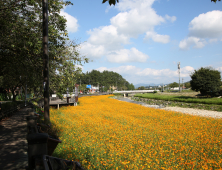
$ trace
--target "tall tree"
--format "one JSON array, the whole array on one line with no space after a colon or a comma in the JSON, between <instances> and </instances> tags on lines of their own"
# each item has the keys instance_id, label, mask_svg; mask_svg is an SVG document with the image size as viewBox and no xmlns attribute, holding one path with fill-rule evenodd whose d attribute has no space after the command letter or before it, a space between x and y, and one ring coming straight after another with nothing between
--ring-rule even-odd
<instances>
[{"instance_id":1,"label":"tall tree","mask_svg":"<svg viewBox=\"0 0 222 170\"><path fill-rule=\"evenodd\" d=\"M42 44L42 1L40 0L33 1L33 0L4 0L0 2L0 27L1 25L0 34L0 76L3 76L3 85L12 91L17 86L23 86L27 85L35 89L43 85L43 71ZM67 61L67 57L69 57L69 61L79 62L77 63L86 62L86 58L80 56L76 50L76 44L68 40L68 34L66 30L66 19L62 16L58 15L63 6L71 4L70 2L65 2L58 0L54 0L49 2L49 57L50 85L51 91L55 90L53 85L58 79L57 72L62 67L68 66ZM13 77L13 79L8 80L7 77Z\"/></svg>"},{"instance_id":2,"label":"tall tree","mask_svg":"<svg viewBox=\"0 0 222 170\"><path fill-rule=\"evenodd\" d=\"M203 95L209 95L214 96L219 94L220 90L221 80L221 76L219 71L213 69L209 67L204 68L202 67L198 70L194 70L194 71L191 75L191 82L190 80L191 89L197 91L201 91L199 92Z\"/></svg>"},{"instance_id":3,"label":"tall tree","mask_svg":"<svg viewBox=\"0 0 222 170\"><path fill-rule=\"evenodd\" d=\"M174 83L169 84L169 87L173 88L178 87L179 87L179 84L176 82L172 82Z\"/></svg>"}]
</instances>

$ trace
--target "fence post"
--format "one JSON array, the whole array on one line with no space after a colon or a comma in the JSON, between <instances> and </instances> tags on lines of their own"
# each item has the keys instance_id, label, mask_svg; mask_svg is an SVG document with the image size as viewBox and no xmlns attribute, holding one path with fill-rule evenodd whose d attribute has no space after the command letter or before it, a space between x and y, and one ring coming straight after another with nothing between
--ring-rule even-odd
<instances>
[{"instance_id":1,"label":"fence post","mask_svg":"<svg viewBox=\"0 0 222 170\"><path fill-rule=\"evenodd\" d=\"M46 155L48 154L47 144L48 138L49 137L47 133L36 133L32 134L28 134L27 138L28 144L28 169L30 170L34 170L35 168L35 158L39 156Z\"/></svg>"}]
</instances>

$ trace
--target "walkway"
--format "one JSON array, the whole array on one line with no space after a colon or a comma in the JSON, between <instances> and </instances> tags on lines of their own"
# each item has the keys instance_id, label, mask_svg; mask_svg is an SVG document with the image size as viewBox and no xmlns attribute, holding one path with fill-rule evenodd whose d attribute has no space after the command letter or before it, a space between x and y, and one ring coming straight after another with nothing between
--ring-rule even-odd
<instances>
[{"instance_id":1,"label":"walkway","mask_svg":"<svg viewBox=\"0 0 222 170\"><path fill-rule=\"evenodd\" d=\"M28 109L30 108L23 108L12 115L12 117L8 118L8 119L1 122L0 123L0 170L25 170L25 167L28 166L28 158L27 154L28 146L26 138L27 134L27 125L26 121L25 116L28 115Z\"/></svg>"}]
</instances>

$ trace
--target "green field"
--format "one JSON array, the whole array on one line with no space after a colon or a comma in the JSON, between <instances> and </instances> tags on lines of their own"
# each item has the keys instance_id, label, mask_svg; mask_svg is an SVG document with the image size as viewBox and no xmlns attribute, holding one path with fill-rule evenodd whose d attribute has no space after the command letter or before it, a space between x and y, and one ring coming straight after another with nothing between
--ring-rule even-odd
<instances>
[{"instance_id":1,"label":"green field","mask_svg":"<svg viewBox=\"0 0 222 170\"><path fill-rule=\"evenodd\" d=\"M177 95L170 95L158 94L148 93L146 94L136 94L134 97L146 98L160 100L170 101L174 101L190 103L194 103L207 104L211 104L222 105L222 98L216 98L218 97L211 98L207 98L201 97L203 98L191 96Z\"/></svg>"}]
</instances>

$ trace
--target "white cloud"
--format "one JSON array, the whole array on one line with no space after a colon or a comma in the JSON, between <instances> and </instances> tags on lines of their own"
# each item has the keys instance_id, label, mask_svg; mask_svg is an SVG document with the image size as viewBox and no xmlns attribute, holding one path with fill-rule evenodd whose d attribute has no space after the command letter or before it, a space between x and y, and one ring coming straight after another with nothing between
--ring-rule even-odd
<instances>
[{"instance_id":1,"label":"white cloud","mask_svg":"<svg viewBox=\"0 0 222 170\"><path fill-rule=\"evenodd\" d=\"M118 10L122 11L110 20L112 25L116 27L119 33L124 34L128 36L136 38L139 34L143 34L147 31L154 30L155 25L159 25L164 22L166 22L164 18L156 14L156 11L152 8L151 7L154 1L155 0L136 0L138 1L133 0L129 1L124 0L116 6Z\"/></svg>"},{"instance_id":2,"label":"white cloud","mask_svg":"<svg viewBox=\"0 0 222 170\"><path fill-rule=\"evenodd\" d=\"M99 58L103 56L106 56L107 60L112 63L118 63L135 62L145 62L149 57L149 56L141 52L135 48L134 47L130 49L122 49L110 51L106 51L104 46L100 45L93 45L87 42L86 42L82 44L81 45L79 49L78 49L83 56L86 56L92 59L95 58Z\"/></svg>"},{"instance_id":3,"label":"white cloud","mask_svg":"<svg viewBox=\"0 0 222 170\"><path fill-rule=\"evenodd\" d=\"M189 27L189 36L193 36L201 38L217 38L221 36L222 34L222 11L216 10L201 14L197 17L196 17L190 22Z\"/></svg>"},{"instance_id":4,"label":"white cloud","mask_svg":"<svg viewBox=\"0 0 222 170\"><path fill-rule=\"evenodd\" d=\"M178 72L177 70L163 69L158 70L158 69L147 68L143 69L137 67L132 65L125 65L127 66L113 67L114 68L101 67L95 70L97 70L101 72L105 70L112 71L116 72L120 74L125 78L131 83L138 84L138 82L143 83L166 83L164 84L175 82L173 81L178 81ZM188 79L190 79L190 75L194 70L194 68L190 66L186 66L182 68L181 69L181 78Z\"/></svg>"},{"instance_id":5,"label":"white cloud","mask_svg":"<svg viewBox=\"0 0 222 170\"><path fill-rule=\"evenodd\" d=\"M216 10L201 14L193 19L189 24L189 31L188 38L185 39L180 42L179 47L182 49L189 49L189 47L194 45L194 48L201 48L205 46L208 42L211 43L216 42L221 39L222 35L222 11Z\"/></svg>"},{"instance_id":6,"label":"white cloud","mask_svg":"<svg viewBox=\"0 0 222 170\"><path fill-rule=\"evenodd\" d=\"M126 49L121 49L116 51L110 52L109 53L107 56L108 61L111 62L119 63L132 62L145 62L149 57L149 56L139 51L135 48L131 48L130 50Z\"/></svg>"},{"instance_id":7,"label":"white cloud","mask_svg":"<svg viewBox=\"0 0 222 170\"><path fill-rule=\"evenodd\" d=\"M219 71L222 72L222 67L218 67L218 68L215 69Z\"/></svg>"},{"instance_id":8,"label":"white cloud","mask_svg":"<svg viewBox=\"0 0 222 170\"><path fill-rule=\"evenodd\" d=\"M151 38L154 42L164 43L165 44L169 42L170 40L170 36L166 35L162 35L158 34L155 32L146 32L145 38L144 39L146 40Z\"/></svg>"},{"instance_id":9,"label":"white cloud","mask_svg":"<svg viewBox=\"0 0 222 170\"><path fill-rule=\"evenodd\" d=\"M66 18L67 22L67 28L66 28L69 33L74 32L76 32L77 31L79 26L77 22L79 21L74 17L67 13L63 10L61 10L60 13L60 15L64 16Z\"/></svg>"},{"instance_id":10,"label":"white cloud","mask_svg":"<svg viewBox=\"0 0 222 170\"><path fill-rule=\"evenodd\" d=\"M119 49L122 47L122 44L129 44L129 37L126 36L117 32L117 28L111 25L107 26L105 26L98 28L96 28L87 32L90 36L90 37L88 40L88 42L94 45L102 45L106 47L106 50L110 50Z\"/></svg>"},{"instance_id":11,"label":"white cloud","mask_svg":"<svg viewBox=\"0 0 222 170\"><path fill-rule=\"evenodd\" d=\"M86 57L92 58L107 57L108 62L115 62L119 63L128 62L144 62L149 57L141 52L134 48L128 49L124 49L124 45L131 44L130 39L135 38L139 35L143 34L147 32L152 32L152 40L159 43L167 43L170 41L170 37L167 35L161 35L153 31L156 26L166 22L167 19L173 22L177 19L173 16L168 16L163 17L157 14L155 10L151 7L155 0L122 0L113 8L120 11L118 14L110 19L110 25L92 29L87 32L90 36L88 40L87 39L87 44L83 45L82 49L87 55ZM110 8L105 11L107 12Z\"/></svg>"},{"instance_id":12,"label":"white cloud","mask_svg":"<svg viewBox=\"0 0 222 170\"><path fill-rule=\"evenodd\" d=\"M115 67L113 68L101 67L95 70L101 71L99 72L103 72L104 70L116 72L122 75L122 74L126 75L127 74L131 74L129 75L136 74L134 73L140 70L140 68L135 67L137 66L128 65L126 66Z\"/></svg>"},{"instance_id":13,"label":"white cloud","mask_svg":"<svg viewBox=\"0 0 222 170\"><path fill-rule=\"evenodd\" d=\"M95 70L97 70L101 72L106 71L104 70L110 71L108 68L104 67L100 67Z\"/></svg>"},{"instance_id":14,"label":"white cloud","mask_svg":"<svg viewBox=\"0 0 222 170\"><path fill-rule=\"evenodd\" d=\"M217 42L219 40L215 38L211 39L208 41L211 43Z\"/></svg>"},{"instance_id":15,"label":"white cloud","mask_svg":"<svg viewBox=\"0 0 222 170\"><path fill-rule=\"evenodd\" d=\"M119 11L125 11L137 8L140 8L145 9L153 4L155 0L129 0L131 1L127 0L123 0L119 2L116 7Z\"/></svg>"},{"instance_id":16,"label":"white cloud","mask_svg":"<svg viewBox=\"0 0 222 170\"><path fill-rule=\"evenodd\" d=\"M177 17L176 19L176 16L172 16L172 17L168 15L165 15L165 18L173 23L175 20L176 22Z\"/></svg>"},{"instance_id":17,"label":"white cloud","mask_svg":"<svg viewBox=\"0 0 222 170\"><path fill-rule=\"evenodd\" d=\"M180 40L179 46L181 49L186 50L190 48L192 46L194 46L194 48L201 48L205 46L206 45L206 41L203 39L202 39L195 37L189 37L185 39L181 41Z\"/></svg>"},{"instance_id":18,"label":"white cloud","mask_svg":"<svg viewBox=\"0 0 222 170\"><path fill-rule=\"evenodd\" d=\"M86 42L85 42L81 44L79 49L78 50L80 51L81 55L85 56L89 58L98 58L102 57L106 53L105 49L103 45L94 45L90 43Z\"/></svg>"},{"instance_id":19,"label":"white cloud","mask_svg":"<svg viewBox=\"0 0 222 170\"><path fill-rule=\"evenodd\" d=\"M189 77L190 75L194 70L194 68L190 66L186 66L182 68L181 69L181 77Z\"/></svg>"}]
</instances>

